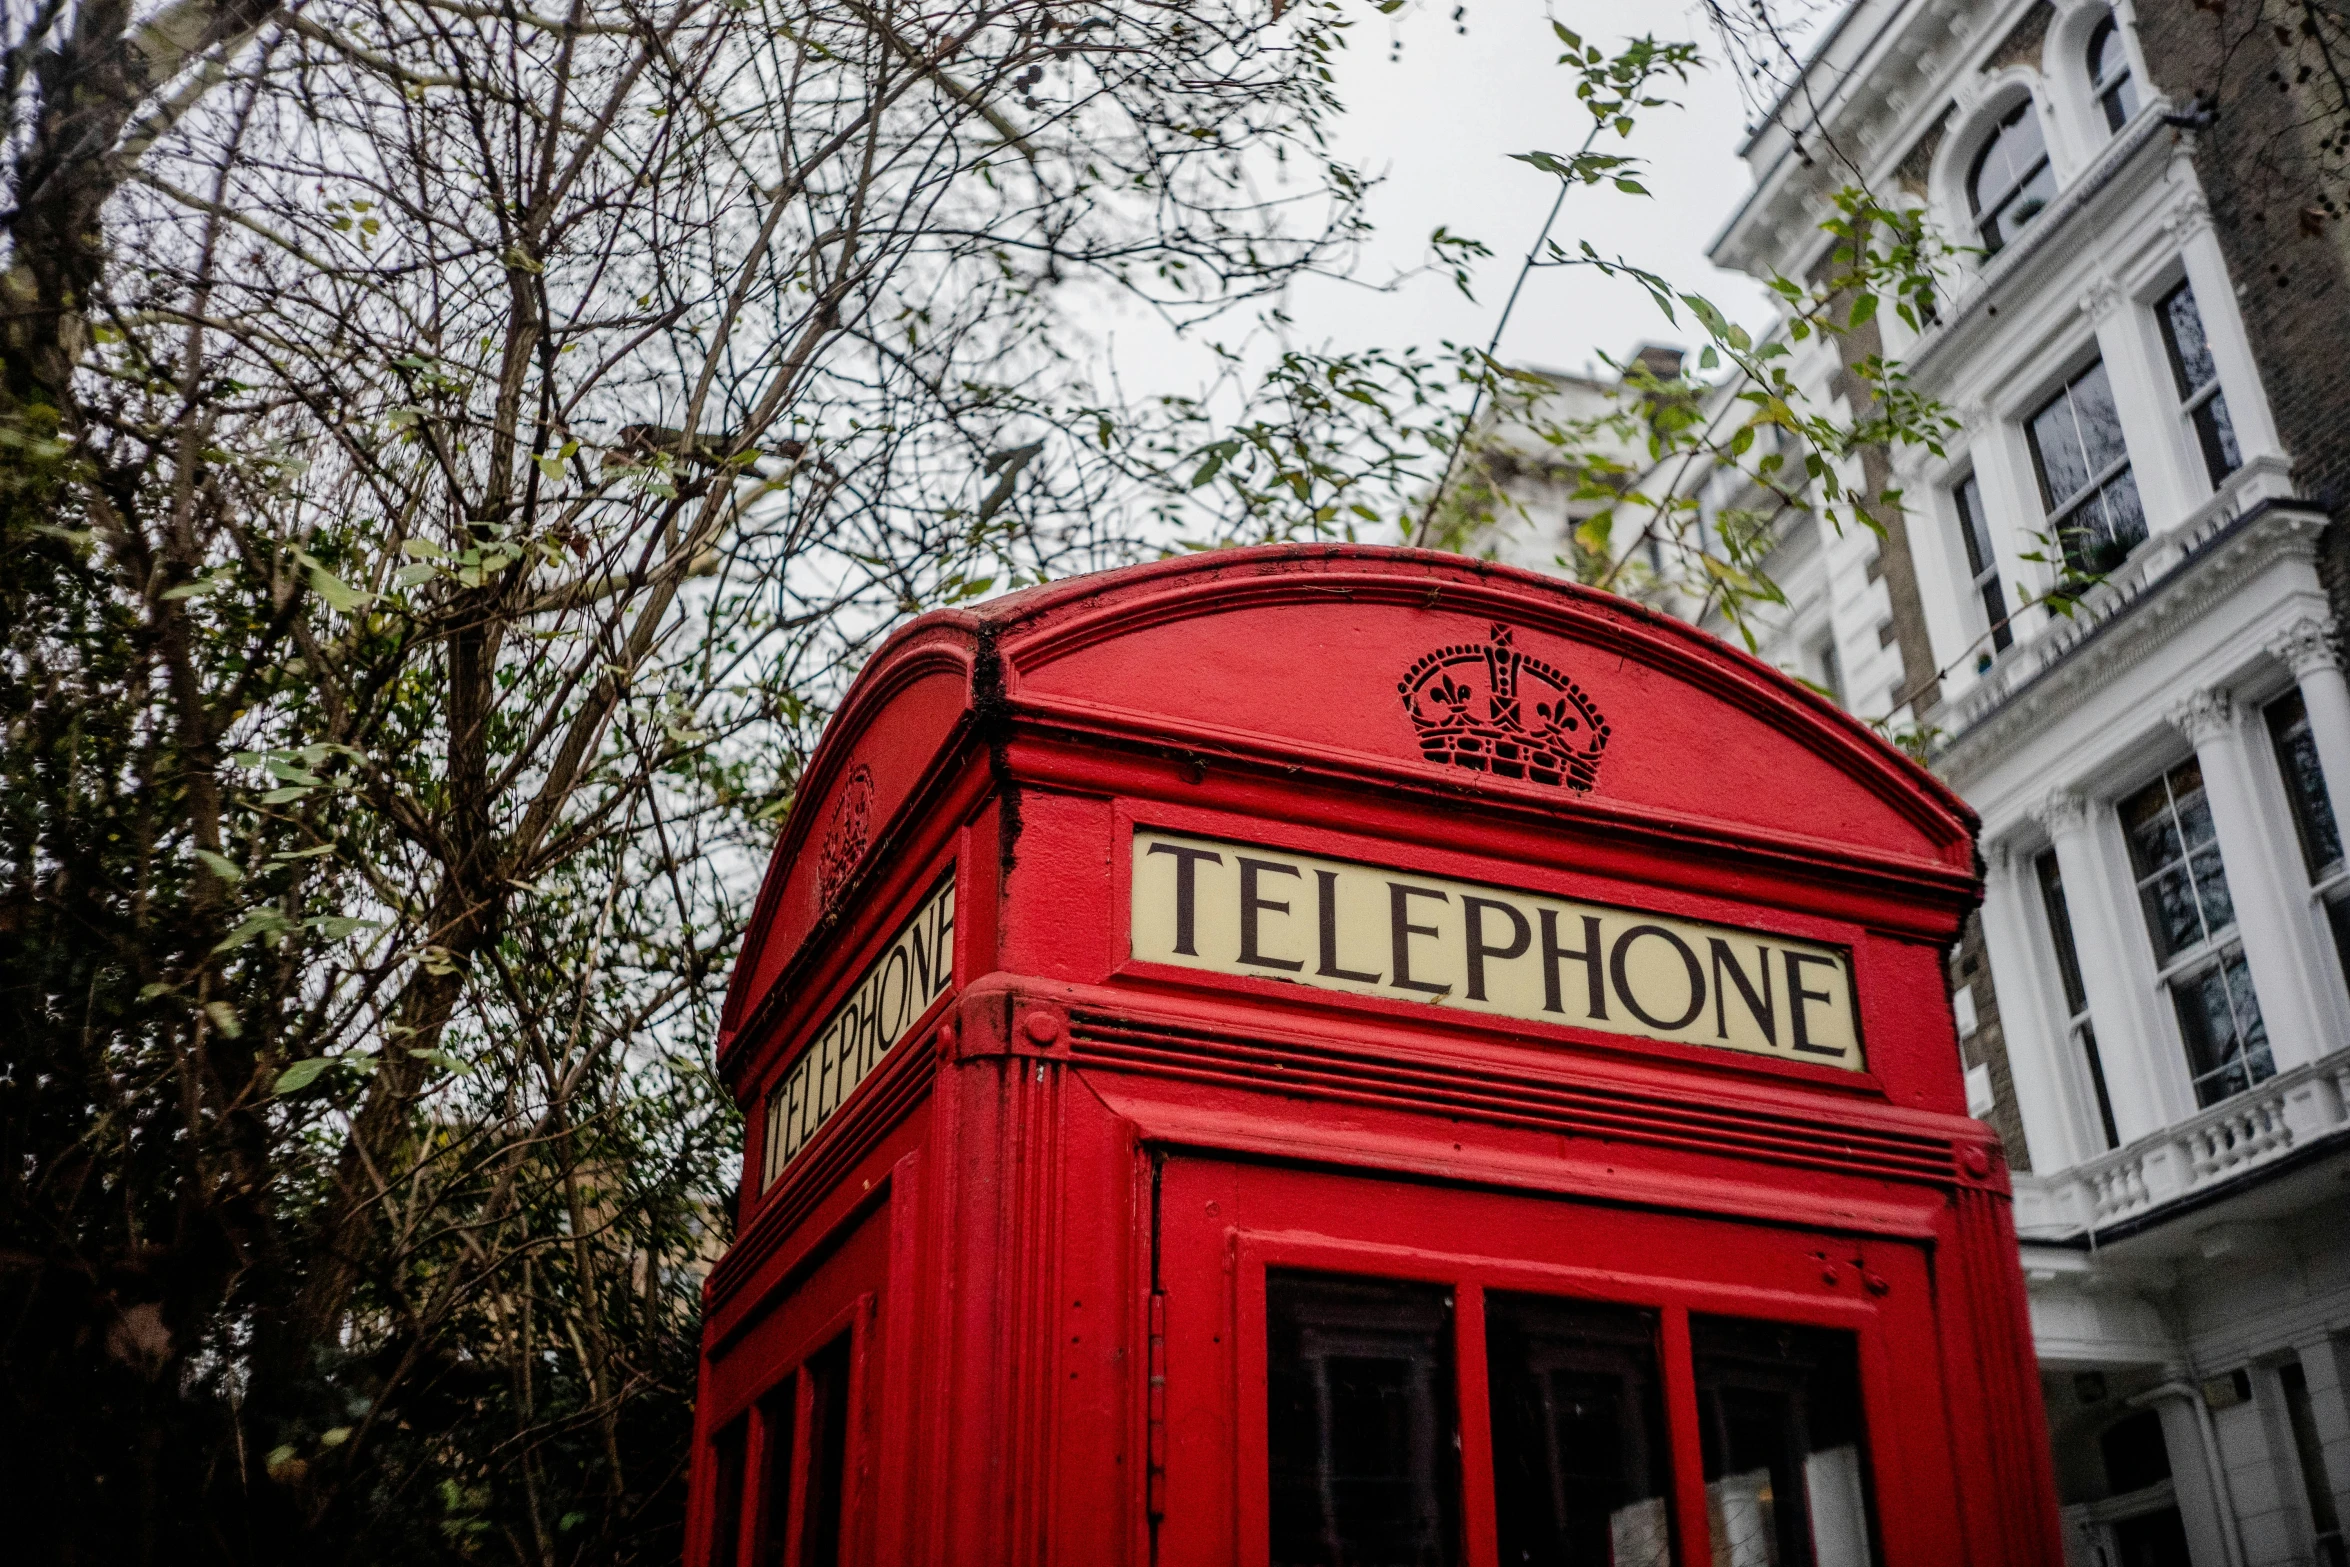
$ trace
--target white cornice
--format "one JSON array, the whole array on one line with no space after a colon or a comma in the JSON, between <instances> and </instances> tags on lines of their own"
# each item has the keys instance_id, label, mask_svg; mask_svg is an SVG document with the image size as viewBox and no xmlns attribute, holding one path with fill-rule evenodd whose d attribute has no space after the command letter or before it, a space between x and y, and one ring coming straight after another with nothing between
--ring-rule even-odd
<instances>
[{"instance_id":1,"label":"white cornice","mask_svg":"<svg viewBox=\"0 0 2350 1567\"><path fill-rule=\"evenodd\" d=\"M2301 501L2268 501L2242 517L2219 519L2185 541L2167 569L2132 581L2127 570L2091 592L2071 618L2014 651L2023 655L1929 717L1946 735L1933 758L1936 771L1964 792L1964 782L2077 709L2089 694L2141 662L2157 644L2229 596L2274 561L2313 558L2325 514Z\"/></svg>"}]
</instances>

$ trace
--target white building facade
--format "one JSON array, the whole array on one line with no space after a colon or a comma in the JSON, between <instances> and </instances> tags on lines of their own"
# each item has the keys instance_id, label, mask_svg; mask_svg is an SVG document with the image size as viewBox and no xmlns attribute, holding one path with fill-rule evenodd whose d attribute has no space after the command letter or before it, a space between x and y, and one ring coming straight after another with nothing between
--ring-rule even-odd
<instances>
[{"instance_id":1,"label":"white building facade","mask_svg":"<svg viewBox=\"0 0 2350 1567\"><path fill-rule=\"evenodd\" d=\"M1716 241L1716 260L1759 276L1806 277L1821 261L1826 188L1856 165L1878 192L1903 192L1970 255L1922 333L1883 318L1884 349L1961 418L1946 457L1893 458L1908 517L1886 537L1800 522L1770 565L1789 597L1764 656L1831 689L1856 713L1922 731L1935 767L1981 814L1987 893L1978 934L1953 958L1953 997L1975 1106L2007 1139L2070 1555L2084 1567L2345 1567L2350 1490L2350 697L2324 564L2330 502L2296 488L2302 463L2272 416L2276 364L2257 353L2243 301L2270 279L2234 276L2195 163L2198 112L2155 88L2130 0L1859 0L1826 37L1804 82L1746 147L1756 189ZM2046 604L2060 557L2102 580L2062 614ZM1823 398L1840 385L1834 347L1806 346L1800 377Z\"/></svg>"}]
</instances>

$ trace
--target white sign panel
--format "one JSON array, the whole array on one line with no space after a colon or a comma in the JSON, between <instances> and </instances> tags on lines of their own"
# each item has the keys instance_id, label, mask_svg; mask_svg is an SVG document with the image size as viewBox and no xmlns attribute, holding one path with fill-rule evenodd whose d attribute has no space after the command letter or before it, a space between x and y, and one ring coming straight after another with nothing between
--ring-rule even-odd
<instances>
[{"instance_id":1,"label":"white sign panel","mask_svg":"<svg viewBox=\"0 0 2350 1567\"><path fill-rule=\"evenodd\" d=\"M899 1043L932 1003L952 986L955 887L951 876L920 908L860 978L854 990L767 1098L762 1189L772 1184L795 1155L892 1047Z\"/></svg>"},{"instance_id":2,"label":"white sign panel","mask_svg":"<svg viewBox=\"0 0 2350 1567\"><path fill-rule=\"evenodd\" d=\"M1130 927L1132 955L1139 960L1453 1007L1475 1012L1751 1053L1856 1071L1864 1069L1849 954L1840 948L1663 915L1266 848L1138 829L1134 838Z\"/></svg>"}]
</instances>

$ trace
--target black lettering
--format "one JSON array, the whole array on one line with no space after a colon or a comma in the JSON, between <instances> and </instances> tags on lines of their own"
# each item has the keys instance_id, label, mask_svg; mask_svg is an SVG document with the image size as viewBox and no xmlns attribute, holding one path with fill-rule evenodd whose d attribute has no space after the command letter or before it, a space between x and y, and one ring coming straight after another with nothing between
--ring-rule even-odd
<instances>
[{"instance_id":1,"label":"black lettering","mask_svg":"<svg viewBox=\"0 0 2350 1567\"><path fill-rule=\"evenodd\" d=\"M1376 984L1381 978L1380 973L1347 970L1339 966L1336 900L1337 872L1317 869L1319 926L1319 976Z\"/></svg>"},{"instance_id":2,"label":"black lettering","mask_svg":"<svg viewBox=\"0 0 2350 1567\"><path fill-rule=\"evenodd\" d=\"M1473 1000L1486 1000L1485 962L1488 957L1504 960L1513 959L1527 952L1531 939L1531 929L1522 912L1509 903L1463 894L1463 905L1466 934L1467 996ZM1482 917L1488 909L1507 915L1513 930L1512 940L1506 947L1490 946L1483 941Z\"/></svg>"},{"instance_id":3,"label":"black lettering","mask_svg":"<svg viewBox=\"0 0 2350 1567\"><path fill-rule=\"evenodd\" d=\"M1420 926L1409 923L1408 900L1413 897L1425 897L1449 902L1449 895L1439 890L1390 882L1391 906L1392 961L1395 974L1391 986L1436 995L1450 994L1451 986L1412 979L1409 970L1409 940L1412 935L1436 936L1439 932L1436 926Z\"/></svg>"},{"instance_id":4,"label":"black lettering","mask_svg":"<svg viewBox=\"0 0 2350 1567\"><path fill-rule=\"evenodd\" d=\"M1563 960L1578 960L1586 965L1588 986L1587 1019L1607 1020L1600 917L1592 915L1583 915L1584 945L1580 950L1561 947L1558 940L1557 911L1543 908L1539 915L1543 950L1545 997L1544 1010L1563 1013L1559 964Z\"/></svg>"},{"instance_id":5,"label":"black lettering","mask_svg":"<svg viewBox=\"0 0 2350 1567\"><path fill-rule=\"evenodd\" d=\"M947 991L952 982L954 915L954 888L950 885L943 894L938 906L938 923L932 939L935 944L932 957L932 984L924 1004Z\"/></svg>"},{"instance_id":6,"label":"black lettering","mask_svg":"<svg viewBox=\"0 0 2350 1567\"><path fill-rule=\"evenodd\" d=\"M1792 1043L1795 1050L1842 1059L1848 1052L1838 1047L1812 1043L1808 1032L1806 1002L1834 1000L1832 992L1804 989L1803 965L1814 964L1835 968L1840 967L1833 959L1789 950L1784 953L1786 976L1789 982Z\"/></svg>"},{"instance_id":7,"label":"black lettering","mask_svg":"<svg viewBox=\"0 0 2350 1567\"><path fill-rule=\"evenodd\" d=\"M1156 843L1146 852L1150 855L1167 854L1176 857L1178 863L1176 900L1177 930L1175 952L1182 955L1198 956L1194 945L1196 898L1196 864L1201 861L1223 864L1219 853L1185 845Z\"/></svg>"},{"instance_id":8,"label":"black lettering","mask_svg":"<svg viewBox=\"0 0 2350 1567\"><path fill-rule=\"evenodd\" d=\"M1723 982L1725 970L1770 1044L1776 1048L1775 1005L1767 946L1757 942L1758 968L1761 982L1760 997L1725 940L1710 937L1710 954L1718 1037L1727 1040L1726 1005L1728 989Z\"/></svg>"},{"instance_id":9,"label":"black lettering","mask_svg":"<svg viewBox=\"0 0 2350 1567\"><path fill-rule=\"evenodd\" d=\"M1291 911L1288 903L1265 900L1258 895L1259 872L1268 871L1298 877L1302 874L1295 866L1236 855L1240 876L1240 963L1293 972L1304 968L1303 960L1288 960L1261 955L1258 947L1260 910L1286 915Z\"/></svg>"},{"instance_id":10,"label":"black lettering","mask_svg":"<svg viewBox=\"0 0 2350 1567\"><path fill-rule=\"evenodd\" d=\"M913 963L912 977L922 1004L926 1005L932 995L932 955L934 938L922 929L921 915L935 916L939 907L935 904L922 911L908 934L907 944Z\"/></svg>"},{"instance_id":11,"label":"black lettering","mask_svg":"<svg viewBox=\"0 0 2350 1567\"><path fill-rule=\"evenodd\" d=\"M1677 935L1659 925L1646 924L1632 927L1616 940L1611 952L1610 969L1618 998L1629 1012L1649 1027L1668 1032L1677 1031L1694 1021L1702 1013L1706 992L1704 972L1696 955ZM1668 1021L1652 1016L1640 1003L1631 990L1627 975L1627 958L1633 943L1645 936L1661 938L1671 944L1684 962L1690 985L1690 997L1687 1009L1679 1018Z\"/></svg>"},{"instance_id":12,"label":"black lettering","mask_svg":"<svg viewBox=\"0 0 2350 1567\"><path fill-rule=\"evenodd\" d=\"M889 1020L874 1048L874 1056L886 1052L903 1033L915 1014L912 969L909 947L918 943L910 933L908 939L892 949L885 961L881 986L884 1014ZM893 970L900 974L899 997L894 1011L890 1009L887 999L889 977Z\"/></svg>"}]
</instances>

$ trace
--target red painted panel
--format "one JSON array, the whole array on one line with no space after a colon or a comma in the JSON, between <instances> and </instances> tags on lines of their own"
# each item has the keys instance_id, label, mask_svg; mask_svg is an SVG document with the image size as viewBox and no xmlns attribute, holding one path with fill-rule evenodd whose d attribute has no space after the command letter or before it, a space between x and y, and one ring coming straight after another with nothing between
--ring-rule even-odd
<instances>
[{"instance_id":1,"label":"red painted panel","mask_svg":"<svg viewBox=\"0 0 2350 1567\"><path fill-rule=\"evenodd\" d=\"M1903 757L1775 672L1641 608L1524 573L1444 556L1349 547L1225 552L1056 585L915 622L874 655L809 767L734 979L721 1062L749 1118L951 860L957 882L955 990L849 1094L764 1191L745 1190L738 1238L710 1279L689 1561L708 1567L719 1495L735 1496L735 1567L750 1567L761 1516L721 1471L777 1452L742 1411L780 1407L809 1346L861 1322L843 1563L1248 1563L1268 1557L1267 1267L1355 1270L1439 1289L1454 1347L1475 1346L1515 1293L1625 1301L1653 1311L1673 1471L1670 1512L1692 1564L1711 1522L1698 1421L1710 1313L1851 1331L1883 1567L1975 1562L2051 1567L2060 1559L2024 1304L1997 1145L1969 1118L1939 956L1975 895L1971 812ZM1354 867L1697 923L1848 952L1865 1070L1574 1026L1529 1002L1512 1014L1314 985L1133 955L1132 838L1144 827ZM1471 1567L1496 1567L1504 1531L1485 1362L1459 1359L1458 1540ZM802 1464L785 1515L825 1493Z\"/></svg>"}]
</instances>

